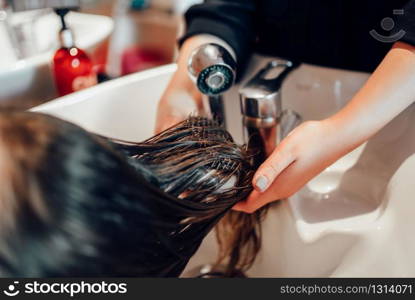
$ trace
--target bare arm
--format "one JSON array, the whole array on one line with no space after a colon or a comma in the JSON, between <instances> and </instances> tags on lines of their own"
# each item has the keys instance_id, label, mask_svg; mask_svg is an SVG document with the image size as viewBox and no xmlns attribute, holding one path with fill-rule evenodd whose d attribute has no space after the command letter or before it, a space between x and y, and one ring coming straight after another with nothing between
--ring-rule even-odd
<instances>
[{"instance_id":1,"label":"bare arm","mask_svg":"<svg viewBox=\"0 0 415 300\"><path fill-rule=\"evenodd\" d=\"M369 138L411 104L415 101L415 47L404 43L396 43L376 70L363 87L353 98L347 106L329 119L328 122L332 123L334 127L343 128L343 134L348 144L360 144Z\"/></svg>"}]
</instances>

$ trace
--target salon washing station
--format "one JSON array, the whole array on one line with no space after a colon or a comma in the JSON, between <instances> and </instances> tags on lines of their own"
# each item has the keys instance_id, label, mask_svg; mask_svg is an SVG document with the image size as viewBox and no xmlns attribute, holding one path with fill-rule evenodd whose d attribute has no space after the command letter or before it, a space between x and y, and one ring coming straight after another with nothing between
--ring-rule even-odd
<instances>
[{"instance_id":1,"label":"salon washing station","mask_svg":"<svg viewBox=\"0 0 415 300\"><path fill-rule=\"evenodd\" d=\"M252 277L415 277L415 240L412 235L415 224L415 105L411 105L367 143L361 146L329 167L292 197L272 206L263 224L263 247L254 265L246 274ZM157 103L176 66L172 64L131 75L55 100L33 109L35 111L51 114L73 122L93 132L116 138L134 141L142 141L152 135L155 122ZM368 74L303 65L289 75L282 88L282 106L299 114L303 120L313 120L325 118L343 107L368 78ZM242 127L237 84L225 96L226 123L236 141L242 142ZM183 273L186 277L202 265L214 262L217 250L214 235L210 233ZM243 84L272 58L254 57Z\"/></svg>"}]
</instances>

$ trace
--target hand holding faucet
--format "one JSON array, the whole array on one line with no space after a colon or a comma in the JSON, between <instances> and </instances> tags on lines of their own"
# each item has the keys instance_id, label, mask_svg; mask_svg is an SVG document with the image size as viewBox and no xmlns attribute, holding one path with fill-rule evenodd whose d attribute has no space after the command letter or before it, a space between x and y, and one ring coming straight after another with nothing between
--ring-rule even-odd
<instances>
[{"instance_id":1,"label":"hand holding faucet","mask_svg":"<svg viewBox=\"0 0 415 300\"><path fill-rule=\"evenodd\" d=\"M191 114L197 112L204 112L203 96L197 86L189 76L188 67L189 59L194 50L203 45L211 43L218 44L226 48L231 55L234 56L233 50L224 42L220 39L209 35L196 35L186 40L181 48L177 64L178 69L174 74L162 96L158 106L156 122L155 133L158 133L167 128L187 118Z\"/></svg>"}]
</instances>

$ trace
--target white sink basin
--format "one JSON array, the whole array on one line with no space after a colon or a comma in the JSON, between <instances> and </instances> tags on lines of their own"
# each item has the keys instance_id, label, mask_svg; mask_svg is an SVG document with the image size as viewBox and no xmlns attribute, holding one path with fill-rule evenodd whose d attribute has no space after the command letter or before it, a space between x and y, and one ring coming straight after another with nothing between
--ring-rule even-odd
<instances>
[{"instance_id":1,"label":"white sink basin","mask_svg":"<svg viewBox=\"0 0 415 300\"><path fill-rule=\"evenodd\" d=\"M132 141L141 141L152 136L155 123L155 117L158 100L169 79L176 68L175 64L165 66L141 72L103 83L99 85L52 101L32 109L34 111L45 112L75 123L93 132L111 137Z\"/></svg>"},{"instance_id":2,"label":"white sink basin","mask_svg":"<svg viewBox=\"0 0 415 300\"><path fill-rule=\"evenodd\" d=\"M60 28L59 18L52 13L48 13L39 17L31 24L33 33L32 40L33 47L36 47L40 54L33 55L17 61L13 54L7 46L0 47L0 54L2 63L0 63L0 105L7 103L12 104L15 102L32 103L37 103L56 98L56 92L54 82L50 68L51 61L54 53L58 46L58 32ZM81 48L86 50L91 54L97 51L104 41L111 33L113 26L113 21L109 17L71 12L67 17L67 22L74 32L76 44ZM18 24L27 19L30 12L14 13L10 19L10 24ZM0 30L0 44L4 46L7 38L4 30Z\"/></svg>"},{"instance_id":3,"label":"white sink basin","mask_svg":"<svg viewBox=\"0 0 415 300\"><path fill-rule=\"evenodd\" d=\"M415 276L415 241L413 237L415 202L414 203L415 187L413 180L415 173L415 105L412 105L367 143L341 159L331 166L290 199L272 207L263 225L263 248L253 267L248 271L248 275L256 277L349 276L387 277L392 276ZM152 135L157 102L175 67L171 65L122 78L51 102L34 109L70 120L94 132L129 140L142 140ZM367 74L348 72L305 65L290 76L283 88L284 107L297 110L306 120L323 118L341 108L367 79ZM216 244L211 233L188 265L188 270L199 265L214 262L216 253ZM236 139L241 140L240 115L234 113L228 115L229 127ZM235 107L227 111L237 112L236 88L229 95L226 107ZM253 65L259 66L265 63L261 60L254 60Z\"/></svg>"}]
</instances>

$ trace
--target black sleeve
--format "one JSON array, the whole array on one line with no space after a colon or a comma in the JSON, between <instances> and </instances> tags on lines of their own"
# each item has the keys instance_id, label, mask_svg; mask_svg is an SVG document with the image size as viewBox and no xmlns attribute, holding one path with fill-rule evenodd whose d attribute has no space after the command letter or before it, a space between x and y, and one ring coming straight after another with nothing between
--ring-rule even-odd
<instances>
[{"instance_id":1,"label":"black sleeve","mask_svg":"<svg viewBox=\"0 0 415 300\"><path fill-rule=\"evenodd\" d=\"M179 41L180 45L188 38L194 35L201 34L210 34L218 37L224 40L234 49L237 59L238 67L243 67L247 61L252 49L255 39L255 27L254 23L255 5L255 0L207 0L202 4L196 5L190 8L185 15L187 27L185 35Z\"/></svg>"},{"instance_id":2,"label":"black sleeve","mask_svg":"<svg viewBox=\"0 0 415 300\"><path fill-rule=\"evenodd\" d=\"M399 19L397 28L400 29L405 30L405 34L401 40L401 41L415 46L415 0L410 0L406 5L404 8L404 13Z\"/></svg>"}]
</instances>

